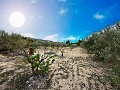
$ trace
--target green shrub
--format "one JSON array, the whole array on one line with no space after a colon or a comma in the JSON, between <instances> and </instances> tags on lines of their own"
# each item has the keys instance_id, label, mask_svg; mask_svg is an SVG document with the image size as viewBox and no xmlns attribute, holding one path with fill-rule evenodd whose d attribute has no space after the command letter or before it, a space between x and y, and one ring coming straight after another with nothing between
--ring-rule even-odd
<instances>
[{"instance_id":1,"label":"green shrub","mask_svg":"<svg viewBox=\"0 0 120 90\"><path fill-rule=\"evenodd\" d=\"M110 27L106 29L105 30L98 33L94 33L93 35L82 42L82 46L86 49L87 49L87 51L91 53L96 55L99 59L100 60L101 60L105 62L113 62L111 63L116 62L119 60L120 56L120 29L115 30L111 27Z\"/></svg>"},{"instance_id":2,"label":"green shrub","mask_svg":"<svg viewBox=\"0 0 120 90\"><path fill-rule=\"evenodd\" d=\"M50 66L50 64L51 66L54 61L53 56L54 58L54 55L48 56L48 57L44 59L38 54L36 55L31 56L26 59L23 60L26 62L25 60L27 60L31 65L33 75L40 75L38 74L42 75L46 74L48 71Z\"/></svg>"},{"instance_id":3,"label":"green shrub","mask_svg":"<svg viewBox=\"0 0 120 90\"><path fill-rule=\"evenodd\" d=\"M67 40L66 43L66 45L70 46L71 44L70 40Z\"/></svg>"},{"instance_id":4,"label":"green shrub","mask_svg":"<svg viewBox=\"0 0 120 90\"><path fill-rule=\"evenodd\" d=\"M2 30L0 30L0 51L8 51L6 50L17 51L18 49L25 48L30 48L28 47L36 48L40 48L38 47L43 46L48 47L46 46L56 47L65 46L66 44L58 42L53 42L45 41L40 39L36 39L28 37L24 37L19 34L14 33L10 34L9 34L6 32Z\"/></svg>"},{"instance_id":5,"label":"green shrub","mask_svg":"<svg viewBox=\"0 0 120 90\"><path fill-rule=\"evenodd\" d=\"M112 27L108 27L104 30L97 33L92 34L92 35L84 40L83 41L81 45L90 53L95 54L95 56L98 58L96 59L104 62L109 65L109 64L113 66L110 67L110 71L109 69L106 74L107 74L107 78L111 81L112 86L116 87L119 90L120 88L120 26L118 28L117 24L116 23L116 26ZM119 24L120 25L120 22Z\"/></svg>"},{"instance_id":6,"label":"green shrub","mask_svg":"<svg viewBox=\"0 0 120 90\"><path fill-rule=\"evenodd\" d=\"M120 90L120 64L113 67L113 68L107 71L106 79L111 81L111 85L117 89Z\"/></svg>"}]
</instances>

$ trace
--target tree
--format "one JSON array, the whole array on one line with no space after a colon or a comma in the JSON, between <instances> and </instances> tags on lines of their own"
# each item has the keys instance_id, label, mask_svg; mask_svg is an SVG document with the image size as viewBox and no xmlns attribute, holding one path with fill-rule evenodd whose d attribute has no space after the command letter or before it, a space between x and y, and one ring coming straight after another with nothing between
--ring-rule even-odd
<instances>
[{"instance_id":1,"label":"tree","mask_svg":"<svg viewBox=\"0 0 120 90\"><path fill-rule=\"evenodd\" d=\"M77 44L79 47L82 42L82 40L78 40Z\"/></svg>"},{"instance_id":2,"label":"tree","mask_svg":"<svg viewBox=\"0 0 120 90\"><path fill-rule=\"evenodd\" d=\"M4 31L2 29L0 32L0 50L4 50L11 49L11 47L9 46L11 46L9 42L10 42L10 35Z\"/></svg>"},{"instance_id":3,"label":"tree","mask_svg":"<svg viewBox=\"0 0 120 90\"><path fill-rule=\"evenodd\" d=\"M68 41L67 39L66 44L70 46L71 44L69 39Z\"/></svg>"}]
</instances>

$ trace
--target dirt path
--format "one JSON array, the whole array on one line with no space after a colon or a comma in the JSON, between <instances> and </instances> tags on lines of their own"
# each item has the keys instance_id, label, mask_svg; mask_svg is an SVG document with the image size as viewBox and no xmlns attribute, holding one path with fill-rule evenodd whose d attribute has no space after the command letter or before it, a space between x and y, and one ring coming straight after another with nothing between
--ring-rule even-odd
<instances>
[{"instance_id":1,"label":"dirt path","mask_svg":"<svg viewBox=\"0 0 120 90\"><path fill-rule=\"evenodd\" d=\"M92 61L90 57L93 55L87 54L85 50L81 48L75 48L71 50L70 48L64 48L65 52L64 57L61 57L61 53L60 50L57 50L56 54L59 56L55 57L55 61L53 65L52 65L50 69L51 83L49 89L47 89L48 90L113 90L109 83L107 82L103 79L104 69L102 64L97 62ZM24 79L24 77L28 76L28 70L30 73L30 69L31 69L29 64L26 65L25 63L18 59L22 58L20 57L12 57L6 58L8 57L1 56L0 61L0 90L2 90L7 87L6 86L8 82L13 79L14 81L16 77L22 76L19 78L23 79L21 81L17 80L17 84L16 81L12 87L18 87L14 85L22 85L20 86L24 88L24 86L29 78ZM32 89L31 87L28 89L23 89L26 90L46 90L46 89ZM18 90L24 90L22 89L15 89ZM14 90L12 89L7 89L10 90ZM39 82L38 79L37 82ZM25 74L26 72L27 74ZM28 86L29 88L29 85Z\"/></svg>"},{"instance_id":2,"label":"dirt path","mask_svg":"<svg viewBox=\"0 0 120 90\"><path fill-rule=\"evenodd\" d=\"M84 49L80 48L74 48L76 49L66 51L65 56L64 54L64 58L58 58L54 64L53 66L52 64L52 70L54 74L52 80L51 90L112 90L112 88L106 81L105 83L102 77L103 75L103 69L101 64L99 63L97 63L91 60L90 55L88 55Z\"/></svg>"}]
</instances>

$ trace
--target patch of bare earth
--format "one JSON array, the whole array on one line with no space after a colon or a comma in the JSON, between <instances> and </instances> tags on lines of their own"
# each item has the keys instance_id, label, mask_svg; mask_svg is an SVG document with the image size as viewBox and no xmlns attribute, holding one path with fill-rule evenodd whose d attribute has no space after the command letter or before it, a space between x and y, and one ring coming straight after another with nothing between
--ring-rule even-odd
<instances>
[{"instance_id":1,"label":"patch of bare earth","mask_svg":"<svg viewBox=\"0 0 120 90\"><path fill-rule=\"evenodd\" d=\"M20 85L21 84L17 82L20 82L17 80L21 80L21 76L23 75L27 75L24 73L30 73L28 72L29 66L28 68L29 64L25 64L22 60L21 58L23 57L19 56L11 57L0 55L0 90L5 90L3 89L8 90L14 90L11 88L14 88L18 85L16 84ZM20 90L19 88L18 90Z\"/></svg>"},{"instance_id":2,"label":"patch of bare earth","mask_svg":"<svg viewBox=\"0 0 120 90\"><path fill-rule=\"evenodd\" d=\"M103 67L102 63L96 62L93 61L91 57L94 55L87 54L87 53L84 49L79 47L80 48L69 49L71 48L64 48L65 53L64 52L64 57L61 57L61 51L60 51L62 48L59 50L56 49L51 51L56 51L54 52L58 55L55 57L55 61L50 68L49 73L47 79L45 76L44 78L40 76L39 78L35 78L31 76L31 73L30 64L26 64L20 60L23 58L19 56L13 57L0 56L0 90L41 90L113 90L109 83L105 81L103 77L105 68ZM42 85L46 83L46 86L44 85ZM38 51L41 52L43 51ZM47 81L44 80L46 79ZM44 81L45 83L43 83Z\"/></svg>"},{"instance_id":3,"label":"patch of bare earth","mask_svg":"<svg viewBox=\"0 0 120 90\"><path fill-rule=\"evenodd\" d=\"M107 82L103 79L104 69L102 66L102 64L97 62L92 61L91 58L94 55L87 54L85 50L81 48L74 48L76 49L69 50L69 49L65 51L67 53L65 53L63 58L58 58L52 66L51 68L53 72L52 73L54 74L52 80L51 90L112 90L112 88L108 82Z\"/></svg>"}]
</instances>

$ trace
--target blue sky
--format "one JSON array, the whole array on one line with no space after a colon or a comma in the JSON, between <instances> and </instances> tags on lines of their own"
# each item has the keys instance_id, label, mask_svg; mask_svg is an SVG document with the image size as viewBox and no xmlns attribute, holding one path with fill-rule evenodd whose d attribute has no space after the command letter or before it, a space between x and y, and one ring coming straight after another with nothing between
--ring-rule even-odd
<instances>
[{"instance_id":1,"label":"blue sky","mask_svg":"<svg viewBox=\"0 0 120 90\"><path fill-rule=\"evenodd\" d=\"M76 41L80 39L84 39L86 37L90 35L94 32L96 32L105 28L106 26L115 24L118 21L120 21L120 0L0 0L0 29L4 30L10 33L13 32L18 33L25 36L37 38L46 40L59 41L71 40L72 42ZM25 17L25 21L24 25L18 28L12 26L9 21L9 18L12 13L18 11L24 14Z\"/></svg>"}]
</instances>

